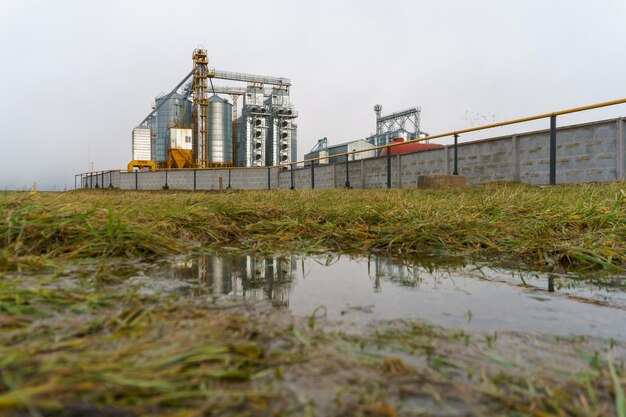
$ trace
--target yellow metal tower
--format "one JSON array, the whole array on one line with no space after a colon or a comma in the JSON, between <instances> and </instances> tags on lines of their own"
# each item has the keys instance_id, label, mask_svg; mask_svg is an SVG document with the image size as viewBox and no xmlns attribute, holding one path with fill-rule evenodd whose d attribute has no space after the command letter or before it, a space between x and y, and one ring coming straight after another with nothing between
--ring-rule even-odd
<instances>
[{"instance_id":1,"label":"yellow metal tower","mask_svg":"<svg viewBox=\"0 0 626 417\"><path fill-rule=\"evenodd\" d=\"M194 61L193 82L194 101L193 106L193 135L194 139L193 148L193 154L197 167L202 168L207 167L208 157L208 143L207 130L208 108L208 100L206 96L207 89L208 69L208 64L207 51L203 49L195 49L192 56Z\"/></svg>"}]
</instances>

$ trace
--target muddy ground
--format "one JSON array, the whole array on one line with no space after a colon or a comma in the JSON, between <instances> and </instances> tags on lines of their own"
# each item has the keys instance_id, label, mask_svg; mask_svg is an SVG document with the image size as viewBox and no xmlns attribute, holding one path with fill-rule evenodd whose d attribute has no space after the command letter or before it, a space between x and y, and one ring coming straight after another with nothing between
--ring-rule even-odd
<instances>
[{"instance_id":1,"label":"muddy ground","mask_svg":"<svg viewBox=\"0 0 626 417\"><path fill-rule=\"evenodd\" d=\"M348 330L340 323L327 319L322 306L308 316L294 317L288 310L274 308L269 302L217 299L203 286L175 281L147 282L141 271L149 265L125 260L71 262L64 267L41 272L4 272L0 287L0 414L15 416L413 416L518 415L549 416L623 416L626 348L625 342L585 337L562 337L514 332L493 333L442 328L418 320L372 321L364 328ZM346 315L368 313L357 308Z\"/></svg>"}]
</instances>

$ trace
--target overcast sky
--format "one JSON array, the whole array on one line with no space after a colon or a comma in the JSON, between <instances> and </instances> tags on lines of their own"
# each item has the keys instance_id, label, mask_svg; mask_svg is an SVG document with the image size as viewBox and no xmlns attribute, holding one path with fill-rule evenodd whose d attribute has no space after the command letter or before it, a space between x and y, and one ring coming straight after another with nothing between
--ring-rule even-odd
<instances>
[{"instance_id":1,"label":"overcast sky","mask_svg":"<svg viewBox=\"0 0 626 417\"><path fill-rule=\"evenodd\" d=\"M292 100L299 112L298 150L300 158L324 135L333 143L362 138L375 131L374 104L383 104L383 114L414 106L422 108L422 130L431 134L626 97L626 0L549 0L299 1L114 1L54 1L0 0L0 106L0 188L21 188L37 181L39 188L60 189L73 187L73 174L87 171L92 160L96 170L123 169L131 158L131 130L145 117L155 96L174 87L192 67L191 53L199 44L208 50L210 66L221 70L287 77L292 80ZM625 105L559 118L560 125L626 115ZM548 121L486 132L483 137L546 127Z\"/></svg>"}]
</instances>

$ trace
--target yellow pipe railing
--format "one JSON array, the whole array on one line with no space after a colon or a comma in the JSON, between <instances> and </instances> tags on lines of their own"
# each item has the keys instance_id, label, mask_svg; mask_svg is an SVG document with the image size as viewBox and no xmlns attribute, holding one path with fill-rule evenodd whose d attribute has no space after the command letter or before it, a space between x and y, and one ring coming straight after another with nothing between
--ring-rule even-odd
<instances>
[{"instance_id":1,"label":"yellow pipe railing","mask_svg":"<svg viewBox=\"0 0 626 417\"><path fill-rule=\"evenodd\" d=\"M452 136L458 136L462 134L505 126L564 115L626 103L626 98L619 99L578 107L527 117L500 122L487 125L463 129L410 140L404 142L390 143L386 145L378 146L320 157L291 162L276 166L248 167L225 167L203 168L195 168L198 170L218 170L241 169L258 169L279 168L294 167L294 165L310 163L313 165L315 161L326 160L338 157L352 155L364 152L372 151L401 145ZM175 169L168 168L164 169L170 171L181 170L186 170L186 168ZM76 174L83 176L88 176L92 173Z\"/></svg>"},{"instance_id":2,"label":"yellow pipe railing","mask_svg":"<svg viewBox=\"0 0 626 417\"><path fill-rule=\"evenodd\" d=\"M290 165L328 159L331 157L336 157L350 155L375 150L398 146L405 144L446 137L504 126L526 122L562 115L568 114L626 103L626 98L614 100L595 104L548 113L522 118L481 126L454 131L411 140L403 142L392 143L385 145L379 146L353 151L336 154L326 157L313 158L290 163Z\"/></svg>"}]
</instances>

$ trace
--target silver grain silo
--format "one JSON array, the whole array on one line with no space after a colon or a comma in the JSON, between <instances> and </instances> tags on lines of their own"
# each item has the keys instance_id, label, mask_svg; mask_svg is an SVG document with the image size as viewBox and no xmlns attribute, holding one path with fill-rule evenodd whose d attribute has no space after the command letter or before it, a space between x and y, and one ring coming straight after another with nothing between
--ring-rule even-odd
<instances>
[{"instance_id":1,"label":"silver grain silo","mask_svg":"<svg viewBox=\"0 0 626 417\"><path fill-rule=\"evenodd\" d=\"M232 139L232 105L226 100L214 95L208 99L208 160L209 164L233 164Z\"/></svg>"},{"instance_id":2,"label":"silver grain silo","mask_svg":"<svg viewBox=\"0 0 626 417\"><path fill-rule=\"evenodd\" d=\"M191 126L192 120L192 106L190 101L186 99L178 93L174 93L169 98L166 96L156 97L155 102L157 110L150 122L150 126L153 130L152 155L152 159L158 164L162 164L167 163L167 155L169 147L169 128L174 127L185 128Z\"/></svg>"}]
</instances>

